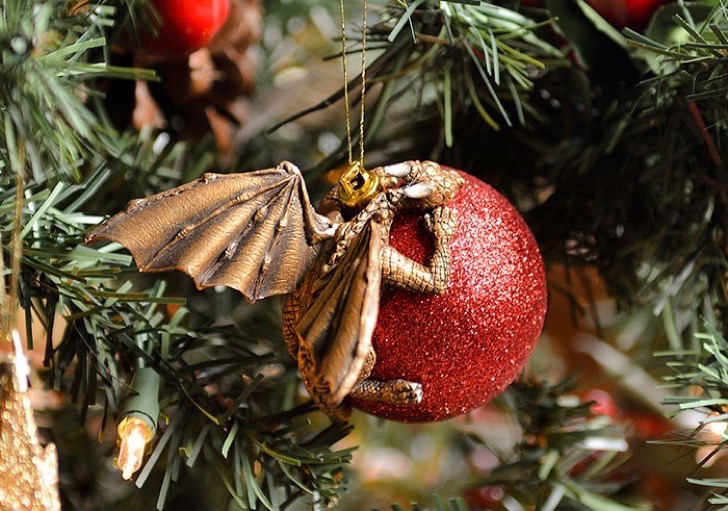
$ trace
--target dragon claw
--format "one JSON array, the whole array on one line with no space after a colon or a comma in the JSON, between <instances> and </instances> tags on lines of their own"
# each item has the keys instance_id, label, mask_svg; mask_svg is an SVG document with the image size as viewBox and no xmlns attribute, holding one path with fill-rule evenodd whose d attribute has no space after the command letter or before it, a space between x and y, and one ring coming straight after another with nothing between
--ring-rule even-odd
<instances>
[{"instance_id":1,"label":"dragon claw","mask_svg":"<svg viewBox=\"0 0 728 511\"><path fill-rule=\"evenodd\" d=\"M423 182L419 182L414 184L403 189L403 192L406 197L413 199L423 199L429 197L433 192L433 188L430 184Z\"/></svg>"},{"instance_id":2,"label":"dragon claw","mask_svg":"<svg viewBox=\"0 0 728 511\"><path fill-rule=\"evenodd\" d=\"M444 206L440 206L425 214L424 220L426 229L434 235L438 240L446 242L453 237L457 228L457 216L455 211L448 207Z\"/></svg>"},{"instance_id":3,"label":"dragon claw","mask_svg":"<svg viewBox=\"0 0 728 511\"><path fill-rule=\"evenodd\" d=\"M394 177L401 178L406 177L411 171L411 166L409 162L402 162L397 164L389 165L383 167L384 172L389 175Z\"/></svg>"},{"instance_id":4,"label":"dragon claw","mask_svg":"<svg viewBox=\"0 0 728 511\"><path fill-rule=\"evenodd\" d=\"M402 379L381 381L366 379L355 387L351 394L353 397L370 401L377 401L399 405L415 405L420 403L423 398L423 391L422 384Z\"/></svg>"},{"instance_id":5,"label":"dragon claw","mask_svg":"<svg viewBox=\"0 0 728 511\"><path fill-rule=\"evenodd\" d=\"M405 380L395 380L396 384L396 390L393 392L396 403L401 404L413 405L418 404L421 402L424 396L422 386L422 384Z\"/></svg>"}]
</instances>

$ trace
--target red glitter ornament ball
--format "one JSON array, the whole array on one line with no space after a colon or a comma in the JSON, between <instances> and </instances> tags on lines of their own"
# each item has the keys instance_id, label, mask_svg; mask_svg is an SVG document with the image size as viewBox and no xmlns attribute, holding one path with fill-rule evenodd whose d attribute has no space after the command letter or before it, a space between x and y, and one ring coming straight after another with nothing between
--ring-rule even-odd
<instances>
[{"instance_id":1,"label":"red glitter ornament ball","mask_svg":"<svg viewBox=\"0 0 728 511\"><path fill-rule=\"evenodd\" d=\"M142 50L147 54L167 57L176 56L184 56L206 46L223 25L227 19L230 9L230 0L152 0L151 3L156 13L152 20L155 24L155 32L144 32L140 34L139 41Z\"/></svg>"},{"instance_id":2,"label":"red glitter ornament ball","mask_svg":"<svg viewBox=\"0 0 728 511\"><path fill-rule=\"evenodd\" d=\"M512 205L491 187L474 177L461 172L466 182L449 205L458 215L458 231L451 241L452 269L447 289L442 295L429 295L388 288L383 293L373 344L377 358L371 377L381 380L402 379L423 383L424 399L419 405L405 406L352 399L353 406L376 416L406 422L436 421L459 415L488 402L513 381L524 365L542 329L547 305L547 290L542 258L536 243L524 220ZM432 239L422 224L422 214L399 214L393 225L390 242L399 252L425 265L433 251Z\"/></svg>"}]
</instances>

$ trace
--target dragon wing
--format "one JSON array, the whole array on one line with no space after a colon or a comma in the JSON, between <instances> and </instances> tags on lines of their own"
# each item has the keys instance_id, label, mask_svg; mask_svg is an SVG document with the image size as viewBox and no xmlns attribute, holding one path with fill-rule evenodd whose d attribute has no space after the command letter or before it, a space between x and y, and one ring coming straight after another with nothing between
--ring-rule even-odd
<instances>
[{"instance_id":1,"label":"dragon wing","mask_svg":"<svg viewBox=\"0 0 728 511\"><path fill-rule=\"evenodd\" d=\"M381 251L384 244L381 225L372 219L355 238L329 276L314 283L318 288L312 290L310 303L306 307L295 329L299 339L299 353L303 352L307 360L314 367L302 368L312 376L307 379L324 391L323 398L332 401L328 404L338 405L359 381L371 350L371 340L378 316L381 281Z\"/></svg>"},{"instance_id":2,"label":"dragon wing","mask_svg":"<svg viewBox=\"0 0 728 511\"><path fill-rule=\"evenodd\" d=\"M152 196L130 202L127 208L96 228L86 239L87 244L102 238L118 242L130 251L141 271L181 270L192 277L198 288L222 285L237 289L251 302L268 296L292 292L312 264L320 249L320 240L328 236L324 231L332 225L328 219L316 213L311 205L301 173L292 163L283 162L275 168L240 174L208 174L197 180Z\"/></svg>"}]
</instances>

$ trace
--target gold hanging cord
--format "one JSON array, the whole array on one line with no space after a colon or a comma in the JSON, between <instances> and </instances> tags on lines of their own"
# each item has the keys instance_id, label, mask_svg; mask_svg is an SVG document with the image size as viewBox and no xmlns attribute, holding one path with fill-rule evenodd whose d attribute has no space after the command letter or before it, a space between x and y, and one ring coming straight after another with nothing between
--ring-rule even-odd
<instances>
[{"instance_id":1,"label":"gold hanging cord","mask_svg":"<svg viewBox=\"0 0 728 511\"><path fill-rule=\"evenodd\" d=\"M349 81L346 56L347 52L346 43L346 21L344 4L345 0L340 0L341 36L343 79L344 98L345 104L346 128L349 163L354 163L352 138L351 119L348 81ZM361 70L361 89L360 104L359 141L360 151L359 162L363 168L364 160L364 123L366 88L366 48L367 26L367 0L363 0L362 29Z\"/></svg>"},{"instance_id":2,"label":"gold hanging cord","mask_svg":"<svg viewBox=\"0 0 728 511\"><path fill-rule=\"evenodd\" d=\"M345 105L345 115L349 168L340 179L339 198L344 205L353 208L359 208L370 201L379 190L379 181L375 175L366 171L364 167L364 158L365 154L364 135L366 84L366 54L367 20L367 0L363 0L362 29L360 113L359 126L359 142L360 152L358 161L354 162L353 150L348 80L346 37L346 20L344 4L345 0L340 0L341 36L344 99Z\"/></svg>"}]
</instances>

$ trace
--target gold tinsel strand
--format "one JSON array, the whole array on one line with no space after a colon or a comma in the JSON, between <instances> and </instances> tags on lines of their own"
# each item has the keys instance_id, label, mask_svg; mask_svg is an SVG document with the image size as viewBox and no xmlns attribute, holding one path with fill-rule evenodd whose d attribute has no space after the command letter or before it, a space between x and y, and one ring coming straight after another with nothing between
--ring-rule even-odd
<instances>
[{"instance_id":1,"label":"gold tinsel strand","mask_svg":"<svg viewBox=\"0 0 728 511\"><path fill-rule=\"evenodd\" d=\"M45 448L40 445L37 434L37 428L27 389L29 369L27 358L21 354L0 356L0 475L0 511L61 511L58 490L58 460L54 444L48 444Z\"/></svg>"}]
</instances>

